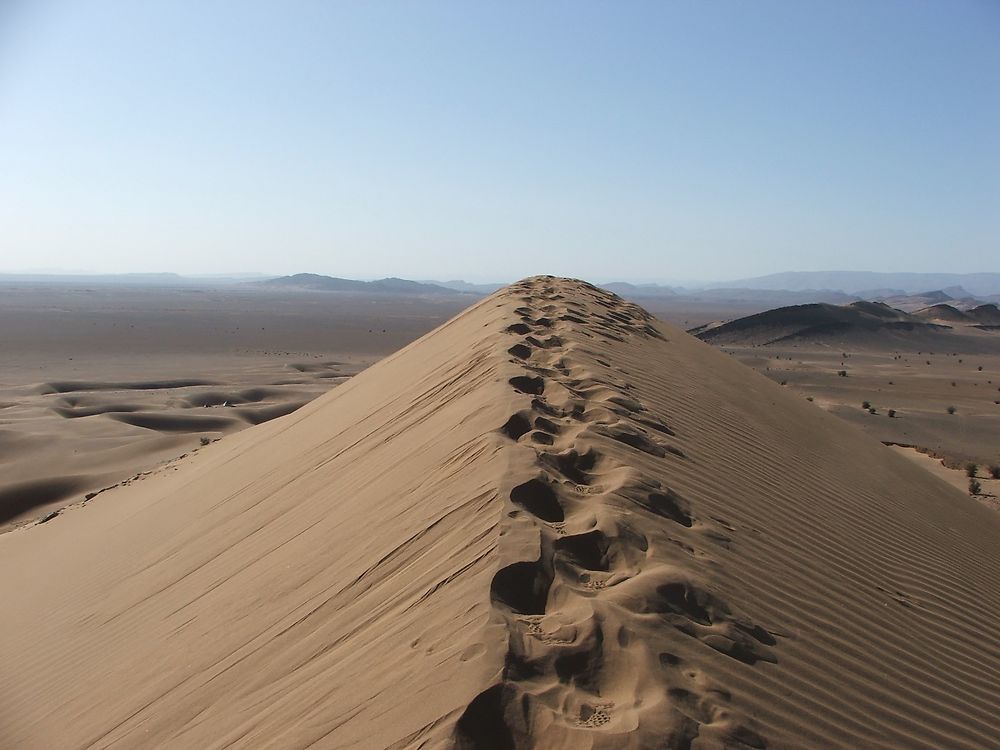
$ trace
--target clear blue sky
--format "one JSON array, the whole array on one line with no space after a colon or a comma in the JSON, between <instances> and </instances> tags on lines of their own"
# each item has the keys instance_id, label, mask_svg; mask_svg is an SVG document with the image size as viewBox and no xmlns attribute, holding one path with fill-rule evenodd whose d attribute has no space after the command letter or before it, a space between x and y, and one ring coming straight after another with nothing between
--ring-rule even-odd
<instances>
[{"instance_id":1,"label":"clear blue sky","mask_svg":"<svg viewBox=\"0 0 1000 750\"><path fill-rule=\"evenodd\" d=\"M542 271L598 279L727 279L785 270L1000 271L1000 2L993 0L546 2L273 2L202 0L0 0L0 270L319 272L352 277L508 279Z\"/></svg>"}]
</instances>

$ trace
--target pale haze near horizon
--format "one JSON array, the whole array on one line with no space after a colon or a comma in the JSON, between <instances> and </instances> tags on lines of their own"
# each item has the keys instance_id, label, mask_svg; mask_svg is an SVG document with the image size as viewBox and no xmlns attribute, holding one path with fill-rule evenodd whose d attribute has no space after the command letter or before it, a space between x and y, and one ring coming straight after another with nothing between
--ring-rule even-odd
<instances>
[{"instance_id":1,"label":"pale haze near horizon","mask_svg":"<svg viewBox=\"0 0 1000 750\"><path fill-rule=\"evenodd\" d=\"M508 279L538 273L630 280L729 279L789 270L996 271L1000 251L1000 4L991 1L905 2L442 3L94 2L10 2L0 7L0 271L323 273L349 277Z\"/></svg>"}]
</instances>

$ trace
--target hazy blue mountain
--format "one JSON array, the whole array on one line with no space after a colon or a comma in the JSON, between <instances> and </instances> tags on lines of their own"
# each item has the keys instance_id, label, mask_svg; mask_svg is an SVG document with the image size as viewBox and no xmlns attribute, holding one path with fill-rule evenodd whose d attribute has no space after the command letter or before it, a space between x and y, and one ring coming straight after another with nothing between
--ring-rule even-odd
<instances>
[{"instance_id":1,"label":"hazy blue mountain","mask_svg":"<svg viewBox=\"0 0 1000 750\"><path fill-rule=\"evenodd\" d=\"M859 292L876 289L890 289L911 294L959 286L973 295L985 295L1000 294L1000 273L953 274L949 273L890 273L847 271L831 271L827 272L785 272L718 284L719 288L765 289L799 291L825 289L863 296Z\"/></svg>"},{"instance_id":2,"label":"hazy blue mountain","mask_svg":"<svg viewBox=\"0 0 1000 750\"><path fill-rule=\"evenodd\" d=\"M427 295L425 294L450 295L458 294L458 291L436 284L419 282L392 277L373 281L354 280L309 273L295 274L252 283L257 287L298 289L318 291L383 293Z\"/></svg>"},{"instance_id":3,"label":"hazy blue mountain","mask_svg":"<svg viewBox=\"0 0 1000 750\"><path fill-rule=\"evenodd\" d=\"M490 283L472 283L461 280L438 281L434 280L420 282L422 283L431 284L461 292L474 294L487 295L507 285L510 282Z\"/></svg>"}]
</instances>

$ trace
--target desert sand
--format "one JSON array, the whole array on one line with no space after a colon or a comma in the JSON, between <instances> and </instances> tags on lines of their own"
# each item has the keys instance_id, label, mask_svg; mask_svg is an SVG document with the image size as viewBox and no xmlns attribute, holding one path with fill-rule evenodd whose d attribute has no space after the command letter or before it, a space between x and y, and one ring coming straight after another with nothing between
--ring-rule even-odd
<instances>
[{"instance_id":1,"label":"desert sand","mask_svg":"<svg viewBox=\"0 0 1000 750\"><path fill-rule=\"evenodd\" d=\"M919 448L890 444L890 448L919 465L932 474L944 480L961 492L966 494L969 490L970 478L965 467L958 467L952 468L946 464L946 460L934 456ZM974 497L988 506L1000 512L1000 478L993 478L990 471L982 466L978 466L975 478L981 488L980 493Z\"/></svg>"},{"instance_id":2,"label":"desert sand","mask_svg":"<svg viewBox=\"0 0 1000 750\"><path fill-rule=\"evenodd\" d=\"M243 287L161 287L121 284L9 283L0 288L0 490L0 531L38 518L120 482L131 480L199 448L202 443L291 412L446 320L468 304L468 297L456 295L457 299L363 294L308 294Z\"/></svg>"},{"instance_id":3,"label":"desert sand","mask_svg":"<svg viewBox=\"0 0 1000 750\"><path fill-rule=\"evenodd\" d=\"M881 303L855 302L841 307L814 304L781 308L726 322L719 321L688 330L810 401L852 423L886 444L903 449L898 452L968 493L972 491L965 467L975 463L982 490L975 496L994 509L1000 508L995 485L989 478L995 468L1000 471L1000 328L992 322L1000 318L996 305L979 305L964 311L940 303L909 313Z\"/></svg>"},{"instance_id":4,"label":"desert sand","mask_svg":"<svg viewBox=\"0 0 1000 750\"><path fill-rule=\"evenodd\" d=\"M994 333L986 341L982 335L953 337L953 349L930 351L858 346L846 341L834 346L804 342L794 346L724 347L726 352L792 391L857 426L880 441L918 447L932 453L955 468L971 461L983 466L1000 464L1000 333ZM969 338L981 350L970 354L961 350Z\"/></svg>"},{"instance_id":5,"label":"desert sand","mask_svg":"<svg viewBox=\"0 0 1000 750\"><path fill-rule=\"evenodd\" d=\"M0 535L1 723L5 748L306 748L1000 748L1000 517L816 404L638 308L581 282L539 276L508 287L291 414L243 430L53 518Z\"/></svg>"}]
</instances>

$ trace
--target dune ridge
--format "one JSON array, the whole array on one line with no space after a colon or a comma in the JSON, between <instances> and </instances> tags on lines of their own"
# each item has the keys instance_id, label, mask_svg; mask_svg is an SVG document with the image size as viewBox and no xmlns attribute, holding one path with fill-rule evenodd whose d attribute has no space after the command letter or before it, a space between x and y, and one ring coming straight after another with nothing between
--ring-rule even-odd
<instances>
[{"instance_id":1,"label":"dune ridge","mask_svg":"<svg viewBox=\"0 0 1000 750\"><path fill-rule=\"evenodd\" d=\"M677 630L745 664L776 660L768 651L777 642L771 633L731 608L687 561L655 559L650 545L676 545L693 557L697 549L671 534L679 526L703 544L730 544L730 528L724 520L692 517L687 502L673 490L628 457L636 451L665 471L687 457L671 440L677 434L637 398L634 387L604 363L591 370L566 347L558 334L567 327L601 341L625 343L634 338L664 338L645 311L590 288L582 292L595 302L594 310L557 292L555 286L526 284L513 287L526 305L513 310L522 320L506 328L509 334L526 336L508 350L526 371L507 380L516 392L531 396L530 407L513 414L501 430L511 441L528 443L536 453L536 475L511 488L509 520L501 536L529 535L533 541L529 558L504 565L491 580L491 600L509 632L502 681L476 696L456 725L458 748L521 747L528 737L538 747L580 747L594 744L688 747L696 737L760 748L768 746L746 716L729 706L729 691L698 674L682 677L682 660L673 650ZM612 739L594 742L593 731L613 725Z\"/></svg>"},{"instance_id":2,"label":"dune ridge","mask_svg":"<svg viewBox=\"0 0 1000 750\"><path fill-rule=\"evenodd\" d=\"M537 277L501 290L416 342L290 415L250 428L130 487L113 489L43 525L0 536L1 662L0 725L13 747L644 748L987 748L999 746L1000 584L997 516L859 432L708 346L612 295L579 281Z\"/></svg>"}]
</instances>

